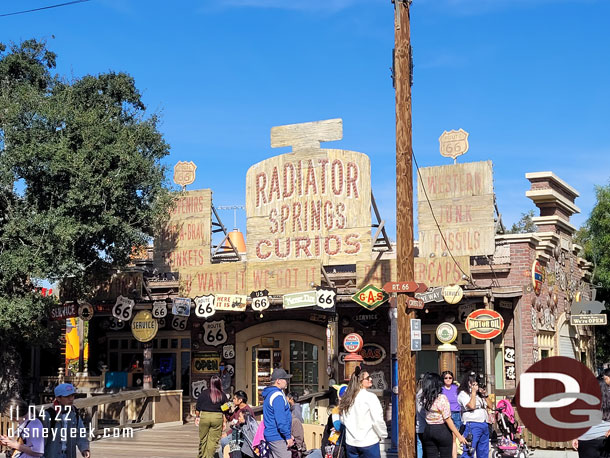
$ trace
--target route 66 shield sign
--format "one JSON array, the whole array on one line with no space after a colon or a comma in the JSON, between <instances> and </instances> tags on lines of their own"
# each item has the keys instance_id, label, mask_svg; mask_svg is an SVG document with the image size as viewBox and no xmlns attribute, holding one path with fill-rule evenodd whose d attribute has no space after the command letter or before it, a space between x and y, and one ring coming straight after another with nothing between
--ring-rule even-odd
<instances>
[{"instance_id":1,"label":"route 66 shield sign","mask_svg":"<svg viewBox=\"0 0 610 458\"><path fill-rule=\"evenodd\" d=\"M213 315L216 311L215 306L215 296L211 294L202 296L194 298L195 306L195 312L197 317L206 318Z\"/></svg>"},{"instance_id":2,"label":"route 66 shield sign","mask_svg":"<svg viewBox=\"0 0 610 458\"><path fill-rule=\"evenodd\" d=\"M228 337L225 328L225 323L224 319L219 321L214 321L210 322L208 321L203 324L204 332L203 341L205 345L213 346L217 346L222 344L226 342Z\"/></svg>"},{"instance_id":3,"label":"route 66 shield sign","mask_svg":"<svg viewBox=\"0 0 610 458\"><path fill-rule=\"evenodd\" d=\"M455 160L459 156L465 154L469 149L468 138L469 134L461 128L458 130L444 131L442 135L439 138L441 156L450 157Z\"/></svg>"}]
</instances>

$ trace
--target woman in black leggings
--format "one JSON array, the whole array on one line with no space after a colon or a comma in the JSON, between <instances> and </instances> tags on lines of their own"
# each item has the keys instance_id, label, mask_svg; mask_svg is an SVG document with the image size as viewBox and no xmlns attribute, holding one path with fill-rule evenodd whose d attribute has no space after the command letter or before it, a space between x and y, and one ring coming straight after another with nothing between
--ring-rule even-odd
<instances>
[{"instance_id":1,"label":"woman in black leggings","mask_svg":"<svg viewBox=\"0 0 610 458\"><path fill-rule=\"evenodd\" d=\"M602 396L602 402L601 406L602 414L602 422L599 424L590 428L585 434L572 442L573 447L578 450L579 458L601 458L610 457L610 384L607 382L610 381L610 369L606 369L599 380Z\"/></svg>"},{"instance_id":2,"label":"woman in black leggings","mask_svg":"<svg viewBox=\"0 0 610 458\"><path fill-rule=\"evenodd\" d=\"M459 433L452 420L449 400L442 392L443 383L439 375L435 373L426 373L422 381L422 388L421 403L422 407L426 412L426 426L422 438L424 458L452 458L453 436L454 434L462 444L466 443L465 438Z\"/></svg>"}]
</instances>

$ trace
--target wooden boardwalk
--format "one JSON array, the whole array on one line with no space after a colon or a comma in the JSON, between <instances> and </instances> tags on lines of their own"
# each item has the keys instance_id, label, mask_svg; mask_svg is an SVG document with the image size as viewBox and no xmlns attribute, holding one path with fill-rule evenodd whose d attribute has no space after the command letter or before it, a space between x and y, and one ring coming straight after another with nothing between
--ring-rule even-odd
<instances>
[{"instance_id":1,"label":"wooden boardwalk","mask_svg":"<svg viewBox=\"0 0 610 458\"><path fill-rule=\"evenodd\" d=\"M134 431L134 438L108 438L95 441L91 443L91 454L92 458L138 457L147 458L197 458L199 439L197 429L193 422L185 425L166 427L155 427L151 429Z\"/></svg>"}]
</instances>

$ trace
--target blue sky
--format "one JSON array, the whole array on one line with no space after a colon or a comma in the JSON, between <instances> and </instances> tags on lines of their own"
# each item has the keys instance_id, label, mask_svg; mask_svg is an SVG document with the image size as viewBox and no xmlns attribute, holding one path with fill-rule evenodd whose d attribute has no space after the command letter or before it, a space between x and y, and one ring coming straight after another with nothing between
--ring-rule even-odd
<instances>
[{"instance_id":1,"label":"blue sky","mask_svg":"<svg viewBox=\"0 0 610 458\"><path fill-rule=\"evenodd\" d=\"M58 72L73 78L113 70L133 74L149 109L162 115L161 129L172 149L166 165L189 159L198 165L197 181L190 188L213 188L215 205L244 204L245 174L250 165L288 149L270 149L269 133L271 126L341 117L344 124L344 140L326 145L364 152L372 158L372 189L393 237L395 230L395 102L390 73L393 38L393 7L390 0L210 0L188 1L93 0L87 3L16 16L0 17L0 42L17 41L33 37L47 39L49 47L58 54ZM524 193L530 187L524 173L551 170L581 192L576 202L583 212L571 221L580 227L595 203L594 184L607 184L610 176L610 144L607 133L610 120L610 26L610 1L600 0L415 0L411 9L412 44L414 49L413 143L420 166L443 165L451 162L438 153L438 136L445 130L462 128L470 133L470 150L459 162L492 159L498 204L506 225L518 220L520 213L535 208ZM25 0L0 3L0 14L62 2L55 0ZM228 210L221 215L225 223L232 227L233 213ZM245 230L242 213L237 223Z\"/></svg>"}]
</instances>

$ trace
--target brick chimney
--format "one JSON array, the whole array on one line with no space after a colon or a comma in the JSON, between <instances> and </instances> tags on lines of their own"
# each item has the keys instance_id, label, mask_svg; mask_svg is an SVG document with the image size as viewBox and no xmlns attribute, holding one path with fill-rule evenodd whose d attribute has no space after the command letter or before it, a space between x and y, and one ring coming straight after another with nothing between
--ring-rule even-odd
<instances>
[{"instance_id":1,"label":"brick chimney","mask_svg":"<svg viewBox=\"0 0 610 458\"><path fill-rule=\"evenodd\" d=\"M534 217L532 221L538 228L538 232L549 232L570 237L575 233L576 229L570 222L570 217L576 213L580 213L580 209L576 206L574 202L579 193L572 187L558 177L552 172L541 172L527 173L526 177L531 183L531 189L526 192L526 196L529 197L540 210L540 216Z\"/></svg>"}]
</instances>

